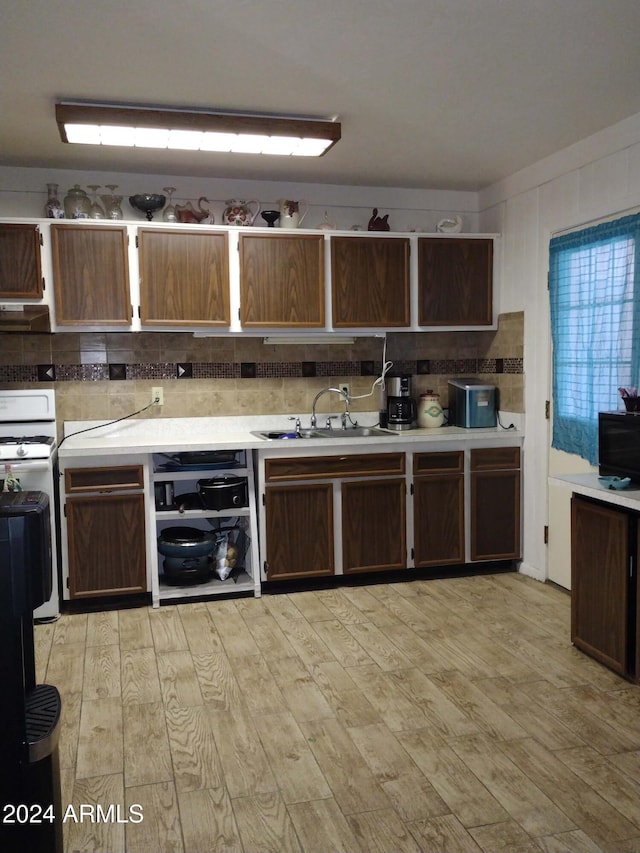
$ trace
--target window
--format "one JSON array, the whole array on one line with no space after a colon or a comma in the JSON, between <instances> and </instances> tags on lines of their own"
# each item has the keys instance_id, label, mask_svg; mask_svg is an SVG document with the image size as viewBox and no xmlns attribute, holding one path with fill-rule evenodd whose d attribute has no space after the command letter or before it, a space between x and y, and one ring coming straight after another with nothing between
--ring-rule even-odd
<instances>
[{"instance_id":1,"label":"window","mask_svg":"<svg viewBox=\"0 0 640 853\"><path fill-rule=\"evenodd\" d=\"M582 456L597 465L598 412L619 409L621 402L618 387L640 384L640 215L634 215L552 239L550 243L550 269L549 280L553 351L553 447Z\"/></svg>"}]
</instances>

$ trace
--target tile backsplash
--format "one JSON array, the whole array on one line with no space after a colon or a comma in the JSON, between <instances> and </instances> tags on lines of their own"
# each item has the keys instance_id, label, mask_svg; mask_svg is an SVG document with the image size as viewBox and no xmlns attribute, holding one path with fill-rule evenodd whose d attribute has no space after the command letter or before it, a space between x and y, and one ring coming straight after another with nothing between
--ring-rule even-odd
<instances>
[{"instance_id":1,"label":"tile backsplash","mask_svg":"<svg viewBox=\"0 0 640 853\"><path fill-rule=\"evenodd\" d=\"M0 388L24 388L39 382L55 389L58 421L115 418L143 408L150 401L151 387L163 384L164 406L146 411L144 417L177 417L290 413L308 413L317 391L343 381L349 383L352 396L368 395L352 403L353 411L378 410L380 397L377 389L370 395L374 379L380 374L383 356L383 338L357 338L353 344L326 345L311 344L265 345L262 338L228 337L194 338L189 332L119 333L74 332L50 334L0 333ZM497 331L388 333L386 358L394 363L391 373L411 373L414 397L429 389L438 393L446 407L448 395L447 380L454 375L478 376L500 388L500 409L522 413L524 394L523 346L524 312L500 314ZM323 411L340 409L339 397L324 397Z\"/></svg>"}]
</instances>

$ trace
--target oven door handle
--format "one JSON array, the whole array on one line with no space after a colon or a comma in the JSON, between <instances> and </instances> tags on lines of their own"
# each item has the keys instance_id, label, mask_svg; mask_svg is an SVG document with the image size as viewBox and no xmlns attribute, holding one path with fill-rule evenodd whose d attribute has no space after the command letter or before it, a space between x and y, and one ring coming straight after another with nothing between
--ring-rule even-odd
<instances>
[{"instance_id":1,"label":"oven door handle","mask_svg":"<svg viewBox=\"0 0 640 853\"><path fill-rule=\"evenodd\" d=\"M51 469L51 460L16 461L8 461L0 462L0 473L6 473L9 471L12 473L30 473L45 472Z\"/></svg>"}]
</instances>

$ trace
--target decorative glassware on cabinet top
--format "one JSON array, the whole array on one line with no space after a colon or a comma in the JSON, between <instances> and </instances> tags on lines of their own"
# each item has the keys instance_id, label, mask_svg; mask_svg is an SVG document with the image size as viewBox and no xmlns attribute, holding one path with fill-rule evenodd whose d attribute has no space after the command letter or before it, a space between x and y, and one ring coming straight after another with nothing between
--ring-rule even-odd
<instances>
[{"instance_id":1,"label":"decorative glassware on cabinet top","mask_svg":"<svg viewBox=\"0 0 640 853\"><path fill-rule=\"evenodd\" d=\"M94 219L105 219L105 211L99 203L97 199L97 192L101 185L87 185L90 190L92 190L92 200L90 209L89 218Z\"/></svg>"},{"instance_id":2,"label":"decorative glassware on cabinet top","mask_svg":"<svg viewBox=\"0 0 640 853\"><path fill-rule=\"evenodd\" d=\"M318 224L317 228L321 230L335 230L337 227L336 222L330 219L329 218L328 213L325 209L323 220Z\"/></svg>"},{"instance_id":3,"label":"decorative glassware on cabinet top","mask_svg":"<svg viewBox=\"0 0 640 853\"><path fill-rule=\"evenodd\" d=\"M164 187L162 191L168 195L168 203L163 211L162 218L164 222L176 222L178 221L176 213L176 209L172 202L172 196L176 189L175 187Z\"/></svg>"},{"instance_id":4,"label":"decorative glassware on cabinet top","mask_svg":"<svg viewBox=\"0 0 640 853\"><path fill-rule=\"evenodd\" d=\"M101 199L104 205L106 218L113 220L123 220L123 212L121 206L123 196L119 195L115 195L115 191L119 186L114 184L105 186L111 191L111 195L101 195Z\"/></svg>"},{"instance_id":5,"label":"decorative glassware on cabinet top","mask_svg":"<svg viewBox=\"0 0 640 853\"><path fill-rule=\"evenodd\" d=\"M152 194L138 194L130 196L129 199L131 206L145 214L148 221L152 221L154 213L163 208L166 202L166 198L164 195L150 193Z\"/></svg>"},{"instance_id":6,"label":"decorative glassware on cabinet top","mask_svg":"<svg viewBox=\"0 0 640 853\"><path fill-rule=\"evenodd\" d=\"M198 198L198 210L195 209L191 201L187 201L184 205L175 205L176 215L178 222L189 224L197 224L202 222L208 218L209 223L214 223L214 216L210 213L209 209L203 207L203 202L209 204L209 200L205 197Z\"/></svg>"},{"instance_id":7,"label":"decorative glassware on cabinet top","mask_svg":"<svg viewBox=\"0 0 640 853\"><path fill-rule=\"evenodd\" d=\"M280 211L276 210L265 210L261 212L261 216L267 223L268 227L274 227L276 222L280 216Z\"/></svg>"},{"instance_id":8,"label":"decorative glassware on cabinet top","mask_svg":"<svg viewBox=\"0 0 640 853\"><path fill-rule=\"evenodd\" d=\"M73 219L80 219L89 218L91 207L91 202L86 192L81 189L80 185L75 184L67 193L64 199L64 209L66 218Z\"/></svg>"},{"instance_id":9,"label":"decorative glassware on cabinet top","mask_svg":"<svg viewBox=\"0 0 640 853\"><path fill-rule=\"evenodd\" d=\"M61 203L58 197L58 183L47 183L47 189L48 195L45 207L45 214L47 218L60 219L64 218L64 211Z\"/></svg>"}]
</instances>

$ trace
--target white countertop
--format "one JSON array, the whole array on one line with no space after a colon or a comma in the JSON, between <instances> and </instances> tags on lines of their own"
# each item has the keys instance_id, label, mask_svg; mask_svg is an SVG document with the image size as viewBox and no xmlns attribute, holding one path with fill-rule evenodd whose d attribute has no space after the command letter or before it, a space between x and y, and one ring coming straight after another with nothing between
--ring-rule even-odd
<instances>
[{"instance_id":1,"label":"white countertop","mask_svg":"<svg viewBox=\"0 0 640 853\"><path fill-rule=\"evenodd\" d=\"M306 439L289 441L277 440L269 441L253 435L251 431L295 429L286 415L236 416L232 417L136 418L113 423L102 421L66 421L64 425L64 437L58 450L59 458L168 452L225 449L256 449L283 454L320 454L338 449L343 453L349 446L354 451L398 448L405 450L415 444L428 442L430 447L447 446L452 442L463 443L481 443L485 446L500 446L507 443L521 443L524 434L518 429L487 428L465 429L451 426L438 428L408 430L394 433L390 437L378 436L355 438ZM377 421L377 413L353 413L360 426L373 426ZM514 419L506 415L504 422L511 423Z\"/></svg>"},{"instance_id":2,"label":"white countertop","mask_svg":"<svg viewBox=\"0 0 640 853\"><path fill-rule=\"evenodd\" d=\"M606 502L619 507L640 511L640 486L635 483L621 490L610 489L600 481L597 474L593 473L560 475L549 478L549 485L563 486L571 489L574 493Z\"/></svg>"}]
</instances>

